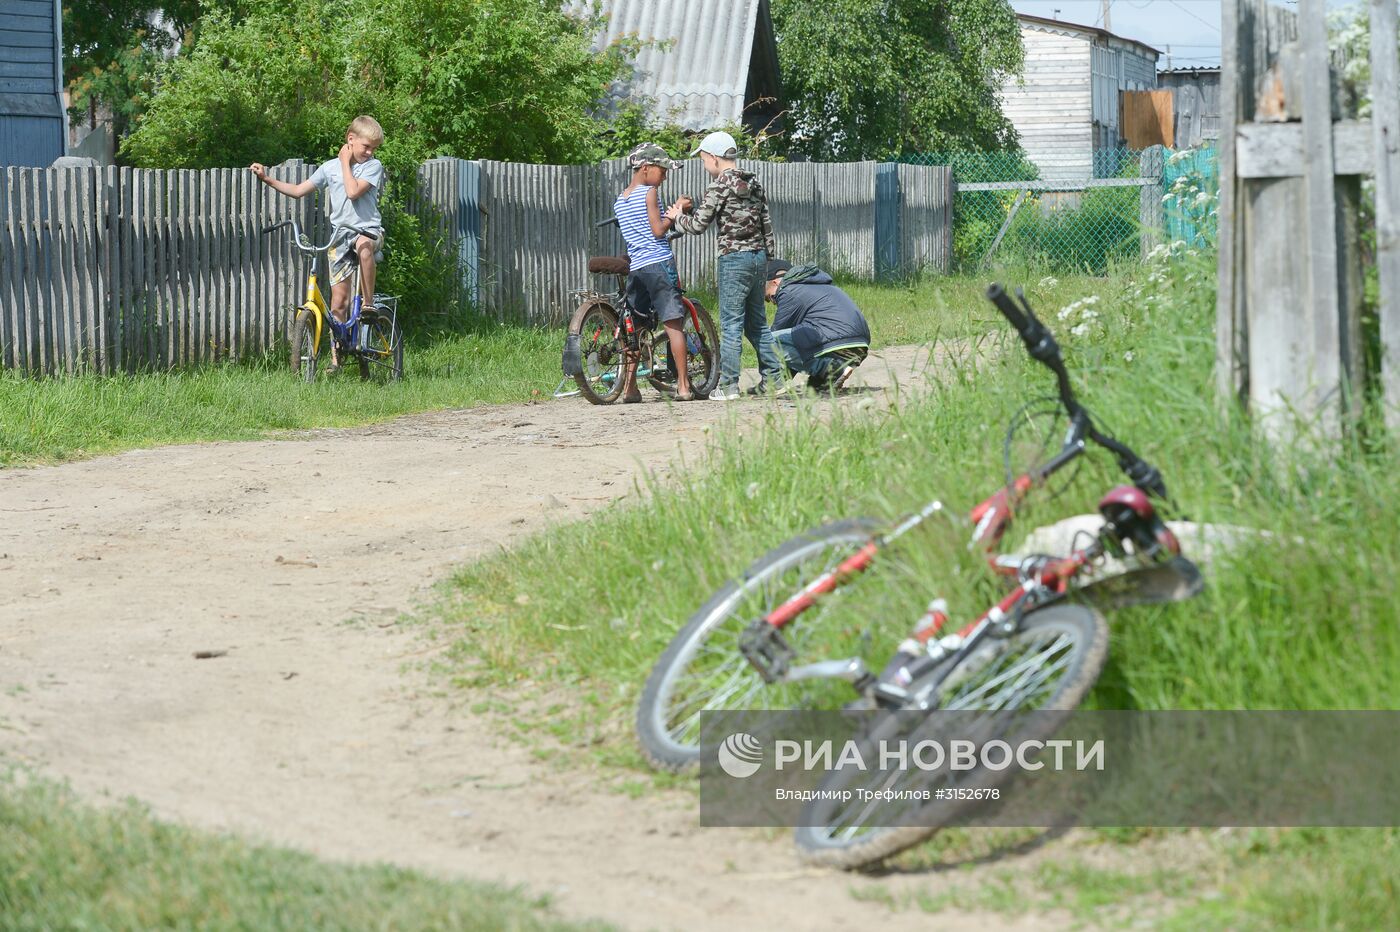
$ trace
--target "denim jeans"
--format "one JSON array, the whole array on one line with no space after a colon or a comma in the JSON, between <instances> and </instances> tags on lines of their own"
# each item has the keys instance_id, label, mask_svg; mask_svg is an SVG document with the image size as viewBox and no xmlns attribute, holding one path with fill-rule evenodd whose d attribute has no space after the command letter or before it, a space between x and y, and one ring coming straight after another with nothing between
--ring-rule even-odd
<instances>
[{"instance_id":1,"label":"denim jeans","mask_svg":"<svg viewBox=\"0 0 1400 932\"><path fill-rule=\"evenodd\" d=\"M790 373L806 372L811 380L819 383L824 380L834 361L831 356L817 356L805 364L792 339L792 329L772 330L772 335L778 351Z\"/></svg>"},{"instance_id":2,"label":"denim jeans","mask_svg":"<svg viewBox=\"0 0 1400 932\"><path fill-rule=\"evenodd\" d=\"M768 256L764 251L745 251L720 256L718 262L718 289L721 332L719 389L734 390L739 382L742 338L746 336L757 352L762 379L781 380L782 370L767 321L763 293Z\"/></svg>"}]
</instances>

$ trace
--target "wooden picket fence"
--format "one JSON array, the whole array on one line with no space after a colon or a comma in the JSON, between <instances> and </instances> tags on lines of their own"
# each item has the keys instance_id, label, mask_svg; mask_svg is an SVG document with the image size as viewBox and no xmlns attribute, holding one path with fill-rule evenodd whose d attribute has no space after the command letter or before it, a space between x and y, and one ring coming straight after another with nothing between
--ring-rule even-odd
<instances>
[{"instance_id":1,"label":"wooden picket fence","mask_svg":"<svg viewBox=\"0 0 1400 932\"><path fill-rule=\"evenodd\" d=\"M284 337L303 286L308 260L294 248L288 229L264 236L264 228L294 216L320 243L328 232L316 195L297 202L262 185L247 169L176 170L76 167L39 169L6 168L0 183L0 367L35 374L142 371L242 359L272 351ZM407 204L424 222L424 231L455 248L461 297L497 316L541 325L565 321L580 290L610 286L586 273L588 255L617 253L622 245L614 230L592 226L606 216L629 174L619 160L580 166L531 165L439 158L422 165ZM754 164L768 188L781 253L794 259L818 259L837 271L861 276L947 269L951 253L952 177L947 167L862 164ZM714 242L708 237L688 242L679 252L682 274L691 285L713 283ZM707 180L693 159L668 181L667 192L700 195ZM312 170L298 159L270 169L275 178L298 182ZM881 171L894 183L876 185Z\"/></svg>"},{"instance_id":2,"label":"wooden picket fence","mask_svg":"<svg viewBox=\"0 0 1400 932\"><path fill-rule=\"evenodd\" d=\"M0 365L33 373L130 371L236 359L267 351L285 331L288 308L295 304L306 267L286 233L263 236L264 227L292 217L316 229L316 204L280 197L245 170L152 170L82 167L45 169L6 168L0 194L0 328ZM274 169L274 176L293 181L307 177L306 165L288 164Z\"/></svg>"}]
</instances>

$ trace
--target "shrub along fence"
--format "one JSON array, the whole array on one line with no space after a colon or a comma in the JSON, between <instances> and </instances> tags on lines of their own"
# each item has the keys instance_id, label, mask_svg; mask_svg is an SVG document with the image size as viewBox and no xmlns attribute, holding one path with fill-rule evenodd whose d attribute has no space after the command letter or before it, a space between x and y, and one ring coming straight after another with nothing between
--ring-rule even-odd
<instances>
[{"instance_id":1,"label":"shrub along fence","mask_svg":"<svg viewBox=\"0 0 1400 932\"><path fill-rule=\"evenodd\" d=\"M181 170L75 167L39 169L6 168L0 186L0 366L32 373L136 371L242 358L271 350L285 334L307 267L286 232L264 237L263 228L292 217L322 241L328 231L316 197L297 202L270 191L244 169ZM618 253L623 247L614 227L597 228L630 176L622 159L580 166L533 165L440 158L421 165L409 207L458 264L459 297L498 317L536 324L558 324L572 312L576 291L606 284L589 280L587 256ZM864 278L901 276L950 266L952 178L947 167L867 163L745 163L759 173L770 195L779 252L790 259L820 261L832 271ZM678 261L687 284L704 287L714 282L713 233L679 241ZM697 160L689 160L668 179L662 195L700 197L708 180ZM308 176L312 167L296 159L271 169L275 177L296 182Z\"/></svg>"}]
</instances>

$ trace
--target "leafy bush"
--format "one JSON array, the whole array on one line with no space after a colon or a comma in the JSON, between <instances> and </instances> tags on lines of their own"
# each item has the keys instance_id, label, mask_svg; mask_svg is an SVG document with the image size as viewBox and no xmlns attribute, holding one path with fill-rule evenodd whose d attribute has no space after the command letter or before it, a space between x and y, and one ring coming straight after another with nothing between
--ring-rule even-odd
<instances>
[{"instance_id":1,"label":"leafy bush","mask_svg":"<svg viewBox=\"0 0 1400 932\"><path fill-rule=\"evenodd\" d=\"M438 241L405 209L420 162L438 155L568 163L597 158L603 123L589 111L609 83L627 69L625 44L600 54L591 50L592 22L568 18L557 7L530 0L488 0L467 4L417 0L389 0L370 6L348 6L328 0L248 0L237 17L226 8L207 8L192 50L163 67L154 95L121 152L136 165L165 168L203 168L279 162L296 156L314 162L334 156L352 119L361 112L375 115L387 133L379 154L389 174L381 206L392 257L385 267L381 288L402 295L405 309L442 311L448 309L456 260L447 244Z\"/></svg>"}]
</instances>

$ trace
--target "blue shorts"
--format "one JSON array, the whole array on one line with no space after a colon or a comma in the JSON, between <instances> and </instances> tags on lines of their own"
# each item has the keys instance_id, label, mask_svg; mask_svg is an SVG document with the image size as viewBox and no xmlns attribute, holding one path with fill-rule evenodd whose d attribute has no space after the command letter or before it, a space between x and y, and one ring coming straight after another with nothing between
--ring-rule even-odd
<instances>
[{"instance_id":1,"label":"blue shorts","mask_svg":"<svg viewBox=\"0 0 1400 932\"><path fill-rule=\"evenodd\" d=\"M678 284L678 275L673 261L666 261L652 264L630 271L627 289L627 296L634 314L661 323L682 319L685 313Z\"/></svg>"}]
</instances>

